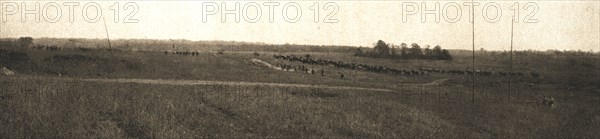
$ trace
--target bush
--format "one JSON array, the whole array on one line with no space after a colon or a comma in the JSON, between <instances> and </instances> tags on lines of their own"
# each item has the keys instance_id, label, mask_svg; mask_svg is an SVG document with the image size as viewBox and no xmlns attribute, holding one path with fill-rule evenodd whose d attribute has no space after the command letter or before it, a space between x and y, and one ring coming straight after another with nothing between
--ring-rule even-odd
<instances>
[{"instance_id":1,"label":"bush","mask_svg":"<svg viewBox=\"0 0 600 139\"><path fill-rule=\"evenodd\" d=\"M20 37L18 40L18 42L19 46L27 48L31 46L33 43L33 38L29 37Z\"/></svg>"}]
</instances>

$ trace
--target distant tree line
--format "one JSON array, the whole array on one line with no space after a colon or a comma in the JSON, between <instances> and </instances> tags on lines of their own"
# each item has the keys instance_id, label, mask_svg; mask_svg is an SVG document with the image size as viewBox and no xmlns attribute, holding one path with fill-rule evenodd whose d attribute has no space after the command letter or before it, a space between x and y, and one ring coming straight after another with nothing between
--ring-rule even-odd
<instances>
[{"instance_id":1,"label":"distant tree line","mask_svg":"<svg viewBox=\"0 0 600 139\"><path fill-rule=\"evenodd\" d=\"M534 50L528 49L530 50L513 50L512 52L513 56L596 56L600 55L600 52L595 52L592 50L587 51L577 50L551 50L553 49L541 51L542 50ZM506 50L500 51L490 51L483 49L485 48L480 48L480 50L476 52L478 55L487 56L509 56L511 52Z\"/></svg>"},{"instance_id":2,"label":"distant tree line","mask_svg":"<svg viewBox=\"0 0 600 139\"><path fill-rule=\"evenodd\" d=\"M440 48L442 46L436 45L432 50L428 44L423 50L417 43L411 44L410 49L405 42L399 46L392 44L388 44L381 40L379 40L375 45L372 51L367 50L363 50L363 47L356 49L355 56L371 57L382 58L408 59L420 59L443 60L452 60L452 56L450 54L448 50Z\"/></svg>"},{"instance_id":3,"label":"distant tree line","mask_svg":"<svg viewBox=\"0 0 600 139\"><path fill-rule=\"evenodd\" d=\"M216 52L221 51L247 51L270 52L311 52L334 53L350 53L354 52L356 47L351 46L333 45L317 45L295 44L272 44L257 42L222 41L218 40L206 40L197 41L177 39L170 40L150 39L111 39L112 50L117 51L126 51L130 50L143 51L212 51ZM19 38L0 38L0 47L7 46L16 47L31 48L39 46L55 46L68 49L72 48L79 49L109 49L106 39L67 38L41 38L21 37Z\"/></svg>"}]
</instances>

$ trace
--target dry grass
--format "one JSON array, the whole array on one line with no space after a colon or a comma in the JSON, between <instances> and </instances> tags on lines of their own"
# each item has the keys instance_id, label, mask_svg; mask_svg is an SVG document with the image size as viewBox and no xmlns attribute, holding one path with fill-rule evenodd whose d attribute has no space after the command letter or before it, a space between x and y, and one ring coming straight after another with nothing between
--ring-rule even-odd
<instances>
[{"instance_id":1,"label":"dry grass","mask_svg":"<svg viewBox=\"0 0 600 139\"><path fill-rule=\"evenodd\" d=\"M40 50L9 50L1 54L19 52L27 55L28 59L12 60L1 59L0 63L18 74L14 77L0 77L0 137L17 138L204 138L262 137L279 138L285 137L312 138L334 137L339 138L548 138L600 138L599 78L600 66L596 57L516 57L515 70L536 71L542 74L543 78L511 78L511 92L507 86L509 78L477 76L475 82L475 102L471 104L471 76L463 75L395 76L337 69L329 66L317 67L331 71L325 77L300 73L278 71L255 65L249 60L255 58L272 63L281 61L272 60L270 53L254 57L251 53L226 53L222 55L203 53L198 56L165 55L161 52L113 52L95 51L81 52L68 50L60 52L52 52ZM333 89L261 86L246 87L222 85L165 85L130 83L89 82L54 80L46 77L56 77L59 72L63 78L125 78L236 81L288 83L395 89L397 93ZM395 60L352 57L350 53L310 53L317 58L328 59L400 68L412 67L465 68L471 64L468 56L455 55L455 61L441 61ZM507 57L483 57L475 64L482 69L507 69ZM423 88L401 85L405 83L424 83L446 78L450 79L438 86ZM557 105L550 107L539 105L542 96L554 96L557 100ZM339 79L335 72L345 73L347 79ZM499 81L500 85L487 88L488 83Z\"/></svg>"},{"instance_id":2,"label":"dry grass","mask_svg":"<svg viewBox=\"0 0 600 139\"><path fill-rule=\"evenodd\" d=\"M240 87L221 85L182 86L166 85L97 83L99 82L55 82L51 81L10 79L4 78L2 82L3 86L2 115L1 134L6 137L24 138L45 138L49 137L68 138L90 137L157 138L237 137L406 137L448 137L454 125L426 111L420 110L393 100L386 100L375 94L390 95L382 92L356 92L349 90L329 90L287 87L270 87L260 86Z\"/></svg>"}]
</instances>

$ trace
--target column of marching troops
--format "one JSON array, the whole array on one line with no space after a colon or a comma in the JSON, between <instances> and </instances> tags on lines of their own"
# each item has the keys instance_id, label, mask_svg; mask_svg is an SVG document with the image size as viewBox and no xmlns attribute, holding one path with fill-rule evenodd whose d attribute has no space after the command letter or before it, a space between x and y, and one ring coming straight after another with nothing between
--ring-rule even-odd
<instances>
[{"instance_id":1,"label":"column of marching troops","mask_svg":"<svg viewBox=\"0 0 600 139\"><path fill-rule=\"evenodd\" d=\"M479 75L490 76L494 75L507 76L509 75L514 76L526 76L526 74L522 72L506 72L500 71L478 70L479 69L473 70L468 69L462 70L458 70L454 69L448 70L433 68L406 69L397 69L381 66L361 64L351 63L347 63L340 61L325 60L319 59L314 59L309 56L279 55L273 55L273 58L277 59L286 60L294 62L300 62L304 64L325 66L329 65L333 65L334 67L353 70L357 70L378 73L390 74L399 75L426 75L434 73L458 74L467 75L472 75L474 74ZM303 66L299 66L295 67L290 65L283 64L279 64L279 66L286 70L296 70L306 71L307 68ZM534 77L539 77L540 75L534 72L530 72L529 76Z\"/></svg>"}]
</instances>

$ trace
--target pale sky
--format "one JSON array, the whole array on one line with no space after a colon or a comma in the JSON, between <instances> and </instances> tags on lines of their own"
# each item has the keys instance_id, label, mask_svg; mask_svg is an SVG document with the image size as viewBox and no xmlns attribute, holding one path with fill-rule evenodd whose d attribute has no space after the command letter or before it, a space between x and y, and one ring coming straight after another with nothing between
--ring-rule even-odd
<instances>
[{"instance_id":1,"label":"pale sky","mask_svg":"<svg viewBox=\"0 0 600 139\"><path fill-rule=\"evenodd\" d=\"M469 1L463 1L367 1L245 1L241 2L231 1L214 1L210 2L204 1L101 1L95 2L101 7L102 15L105 19L111 39L145 38L150 39L226 40L271 43L280 44L288 43L301 44L371 46L380 39L390 43L417 43L421 45L440 45L444 48L455 49L472 49L472 33L470 19ZM476 1L479 5L475 7L475 49L502 50L510 49L511 19L518 8L519 22L514 24L514 49L548 49L598 51L600 47L600 1ZM107 38L102 18L92 22L96 14L93 1L78 2L56 1L27 1L24 6L30 13L41 12L40 21L36 23L35 14L26 14L25 23L21 22L23 10L22 1L4 1L0 2L0 38L27 36L38 38L42 37L65 38ZM221 13L225 12L222 6L231 11L240 13L240 23L236 22L233 14L226 15L226 23L221 22ZM425 23L421 22L422 5L432 13L439 12L440 22L436 23L434 14L427 14ZM123 23L124 20L134 9L138 10L130 19L137 19L137 23ZM74 5L73 22L70 22L70 5ZM330 13L332 17L334 23L323 22ZM119 8L119 22L115 23L115 10ZM319 9L319 22L315 23L315 9ZM294 6L301 10L301 16L294 22L294 17L299 14ZM496 16L496 3L501 10L501 15ZM260 19L257 15L257 5L261 10ZM269 21L270 13L274 14L273 23ZM537 23L523 23L526 18ZM437 2L440 6L439 11L434 10ZM40 8L36 11L35 3L39 3ZM239 8L235 10L235 3L239 3ZM203 18L206 13L207 20L203 23ZM284 7L289 7L285 13ZM402 22L405 16L407 22ZM461 11L456 10L457 5ZM339 10L333 14L334 9ZM285 19L284 14L289 15Z\"/></svg>"}]
</instances>

